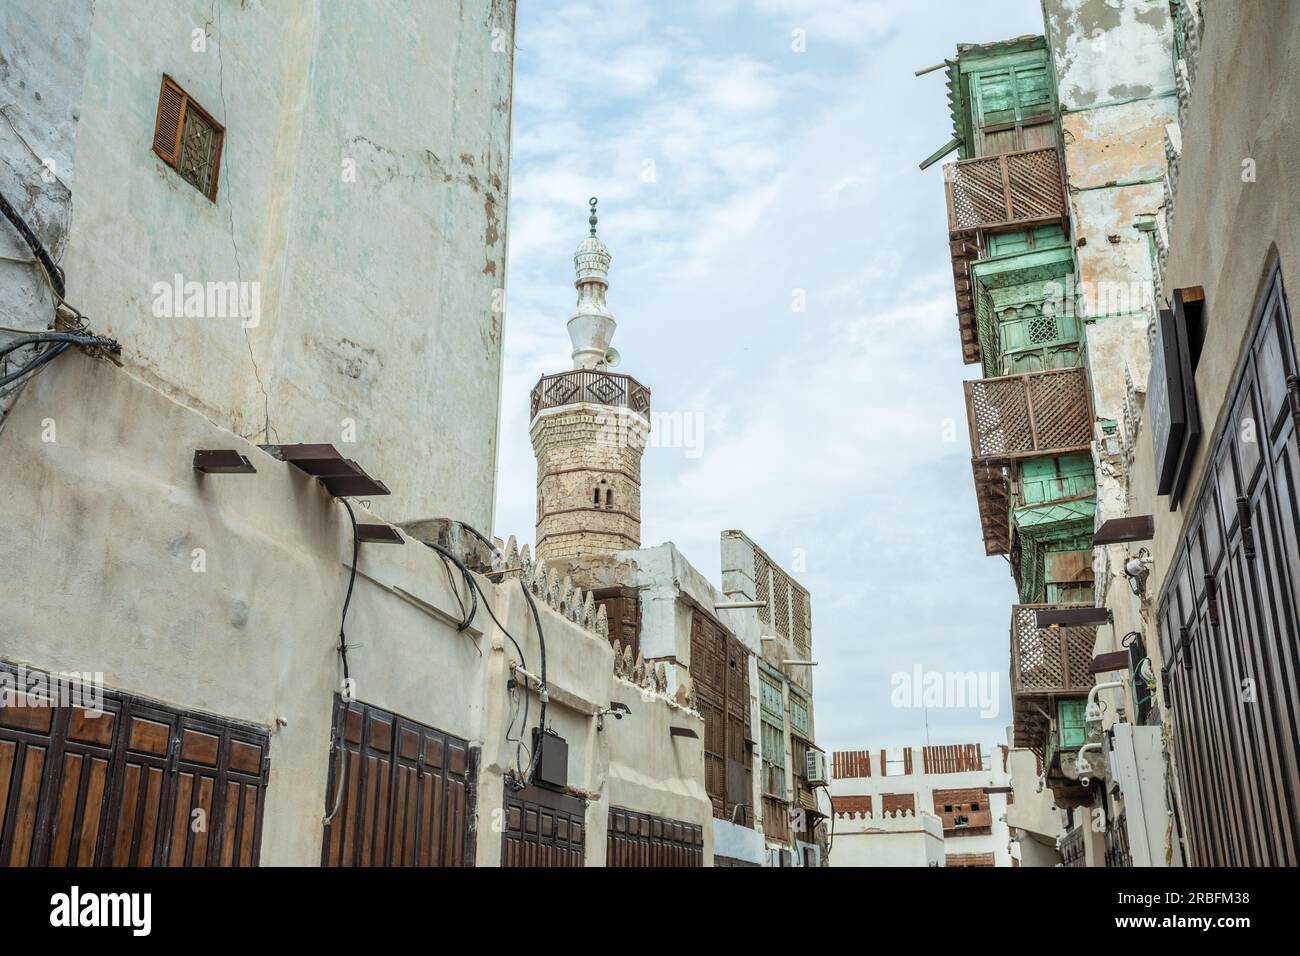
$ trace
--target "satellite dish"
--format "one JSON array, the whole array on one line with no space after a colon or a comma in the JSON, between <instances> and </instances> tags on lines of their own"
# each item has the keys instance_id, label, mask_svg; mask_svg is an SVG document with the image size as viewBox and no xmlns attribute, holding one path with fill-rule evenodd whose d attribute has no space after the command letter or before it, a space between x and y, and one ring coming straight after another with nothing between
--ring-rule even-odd
<instances>
[{"instance_id":1,"label":"satellite dish","mask_svg":"<svg viewBox=\"0 0 1300 956\"><path fill-rule=\"evenodd\" d=\"M621 359L621 356L618 350L611 347L606 352L604 358L605 365L610 368L617 367Z\"/></svg>"}]
</instances>

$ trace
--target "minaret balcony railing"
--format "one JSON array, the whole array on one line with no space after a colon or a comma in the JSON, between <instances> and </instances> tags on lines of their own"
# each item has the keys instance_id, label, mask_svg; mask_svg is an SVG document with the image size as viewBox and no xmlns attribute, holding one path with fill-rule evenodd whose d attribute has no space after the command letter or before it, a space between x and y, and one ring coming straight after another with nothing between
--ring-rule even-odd
<instances>
[{"instance_id":1,"label":"minaret balcony railing","mask_svg":"<svg viewBox=\"0 0 1300 956\"><path fill-rule=\"evenodd\" d=\"M649 418L650 412L650 390L629 375L586 369L576 369L542 377L531 392L531 417L536 417L542 410L582 403L627 408Z\"/></svg>"},{"instance_id":2,"label":"minaret balcony railing","mask_svg":"<svg viewBox=\"0 0 1300 956\"><path fill-rule=\"evenodd\" d=\"M1089 450L1092 437L1092 410L1085 369L1076 367L969 381L964 384L972 457L975 462L991 462L1081 453Z\"/></svg>"}]
</instances>

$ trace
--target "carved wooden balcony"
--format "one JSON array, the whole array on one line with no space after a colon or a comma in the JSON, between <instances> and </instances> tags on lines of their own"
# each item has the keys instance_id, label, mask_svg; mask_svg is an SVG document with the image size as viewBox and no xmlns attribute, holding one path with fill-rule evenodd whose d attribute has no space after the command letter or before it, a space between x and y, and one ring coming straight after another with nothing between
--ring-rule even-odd
<instances>
[{"instance_id":1,"label":"carved wooden balcony","mask_svg":"<svg viewBox=\"0 0 1300 956\"><path fill-rule=\"evenodd\" d=\"M629 375L582 369L543 376L531 392L531 417L536 417L541 410L582 403L628 408L648 418L650 414L650 390Z\"/></svg>"},{"instance_id":2,"label":"carved wooden balcony","mask_svg":"<svg viewBox=\"0 0 1300 956\"><path fill-rule=\"evenodd\" d=\"M990 230L1034 226L1066 220L1067 210L1057 147L1050 147L1009 152L947 164L944 168L950 234L956 235L974 230Z\"/></svg>"},{"instance_id":3,"label":"carved wooden balcony","mask_svg":"<svg viewBox=\"0 0 1300 956\"><path fill-rule=\"evenodd\" d=\"M1042 609L1087 608L1092 605L1022 604L1012 606L1010 630L1010 673L1015 732L1015 746L1030 748L1041 755L1058 698L1074 698L1085 696L1093 685L1093 678L1089 671L1096 638L1097 624L1050 627L1038 627L1037 612Z\"/></svg>"},{"instance_id":4,"label":"carved wooden balcony","mask_svg":"<svg viewBox=\"0 0 1300 956\"><path fill-rule=\"evenodd\" d=\"M975 462L990 462L1077 453L1089 450L1092 436L1092 410L1085 370L1081 368L1068 368L964 382L972 457Z\"/></svg>"}]
</instances>

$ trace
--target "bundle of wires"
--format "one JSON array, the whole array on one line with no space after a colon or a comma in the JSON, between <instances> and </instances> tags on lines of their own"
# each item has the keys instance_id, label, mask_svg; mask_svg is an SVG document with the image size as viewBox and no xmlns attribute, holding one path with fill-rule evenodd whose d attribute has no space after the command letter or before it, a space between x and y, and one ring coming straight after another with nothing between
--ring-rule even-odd
<instances>
[{"instance_id":1,"label":"bundle of wires","mask_svg":"<svg viewBox=\"0 0 1300 956\"><path fill-rule=\"evenodd\" d=\"M4 195L0 192L0 210L22 237L34 255L33 262L37 265L53 296L56 314L75 323L77 327L70 331L44 331L18 334L16 338L0 346L0 371L7 366L6 356L25 347L44 344L49 346L24 363L0 376L0 389L13 384L53 360L73 345L85 347L96 346L103 347L115 352L120 351L120 345L113 339L93 335L88 331L86 318L64 299L66 288L64 275L38 237Z\"/></svg>"},{"instance_id":2,"label":"bundle of wires","mask_svg":"<svg viewBox=\"0 0 1300 956\"><path fill-rule=\"evenodd\" d=\"M115 340L82 332L69 332L48 331L21 335L0 347L0 359L21 348L33 345L49 343L50 347L45 349L29 360L12 371L0 376L0 388L10 385L56 358L73 345L103 347L115 351L120 351L120 346Z\"/></svg>"},{"instance_id":3,"label":"bundle of wires","mask_svg":"<svg viewBox=\"0 0 1300 956\"><path fill-rule=\"evenodd\" d=\"M476 577L452 552L433 542L425 541L426 545L438 553L445 561L455 565L469 588L472 604L467 614L461 601L464 618L458 629L462 631L472 622L482 596L482 604L496 625L513 645L519 657L519 667L527 672L527 662L521 645L496 616ZM511 784L520 790L532 782L540 758L540 747L527 747L524 731L528 725L529 702L528 687L522 689L523 701L523 715L518 736L512 735L515 722L513 715L507 731L507 740L516 744L516 777ZM540 616L533 596L521 579L520 585L530 608L531 614L538 636L540 660L539 725L544 735L548 695L546 647ZM462 527L488 546L499 557L500 551L495 544L471 526L462 522ZM527 767L519 757L528 752ZM459 592L452 580L452 588L460 602Z\"/></svg>"}]
</instances>

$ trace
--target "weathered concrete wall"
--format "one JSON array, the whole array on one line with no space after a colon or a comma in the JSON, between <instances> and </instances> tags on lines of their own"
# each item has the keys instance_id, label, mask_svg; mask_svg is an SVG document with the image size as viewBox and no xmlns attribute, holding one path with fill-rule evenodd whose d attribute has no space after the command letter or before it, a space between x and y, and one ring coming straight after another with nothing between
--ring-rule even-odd
<instances>
[{"instance_id":1,"label":"weathered concrete wall","mask_svg":"<svg viewBox=\"0 0 1300 956\"><path fill-rule=\"evenodd\" d=\"M1045 786L1040 789L1035 754L1027 749L1011 749L1008 760L1015 801L1006 804L1006 825L1022 832L1019 840L1021 865L1054 865L1060 862L1060 854L1054 850L1054 844L1064 825L1064 813L1055 806L1051 790Z\"/></svg>"},{"instance_id":2,"label":"weathered concrete wall","mask_svg":"<svg viewBox=\"0 0 1300 956\"><path fill-rule=\"evenodd\" d=\"M1149 416L1145 418L1135 471L1144 477L1135 483L1134 513L1154 513L1156 525L1149 592L1158 596L1184 530L1188 511L1206 477L1206 463L1227 412L1225 405L1254 311L1273 261L1279 261L1292 315L1292 333L1300 350L1300 323L1296 322L1297 292L1300 288L1300 193L1294 177L1295 156L1300 155L1300 67L1293 53L1300 41L1300 6L1285 0L1265 0L1248 4L1217 2L1204 4L1206 21L1191 99L1182 127L1182 148L1168 242L1169 252L1163 283L1165 290L1197 285L1205 288L1206 337L1195 378L1203 432L1179 510L1170 514L1166 498L1155 499ZM1244 179L1248 159L1254 170L1254 182Z\"/></svg>"},{"instance_id":3,"label":"weathered concrete wall","mask_svg":"<svg viewBox=\"0 0 1300 956\"><path fill-rule=\"evenodd\" d=\"M0 641L0 659L42 669L103 672L105 685L181 707L257 723L271 730L272 771L263 832L263 864L315 865L319 862L332 700L342 676L337 651L339 623L353 545L347 514L316 482L112 365L72 352L46 368L24 391L0 434L0 485L9 490L10 519L0 523L0 559L10 600ZM357 698L482 745L477 860L487 866L500 861L500 834L491 825L515 756L507 739L509 666L516 652L482 608L468 631L457 632L461 611L439 557L410 540L405 547L363 544L346 628ZM603 863L606 814L611 797L622 806L702 824L711 819L711 805L704 795L699 742L670 736L669 724L702 730L700 717L651 692L628 700L634 715L597 732L594 714L628 692L613 676L610 644L542 604L552 702L546 719L570 744L569 782L588 797L588 865ZM519 580L481 581L494 613L522 646L529 668L540 668L540 647ZM235 448L253 460L258 474L202 476L191 469L195 448ZM539 713L533 695L530 728Z\"/></svg>"},{"instance_id":4,"label":"weathered concrete wall","mask_svg":"<svg viewBox=\"0 0 1300 956\"><path fill-rule=\"evenodd\" d=\"M491 527L499 400L514 18L512 0L378 5L359 17L349 5L188 0L158 6L110 0L66 6L16 0L4 12L5 114L49 136L29 140L35 153L53 156L68 186L74 160L80 167L69 225L48 230L68 274L68 298L92 319L96 330L119 338L130 371L230 430L257 441L357 442L360 463L394 490L373 507L394 522L448 514ZM150 151L161 75L169 74L226 128L216 202L210 202ZM156 283L171 283L177 274L186 281L255 284L259 314L189 317L155 315ZM56 221L61 209L57 183L26 205L35 218ZM24 149L0 139L6 164L30 186L32 165ZM41 102L26 95L40 76Z\"/></svg>"},{"instance_id":5,"label":"weathered concrete wall","mask_svg":"<svg viewBox=\"0 0 1300 956\"><path fill-rule=\"evenodd\" d=\"M0 6L0 191L19 212L55 261L60 261L67 243L75 169L73 163L82 95L81 77L95 12L91 4L45 4L10 2ZM54 296L28 245L6 219L0 218L0 325L21 332L48 329L53 315ZM35 351L23 348L0 362L0 375L30 360ZM17 384L0 397L0 425L22 387ZM49 42L31 42L32 37L49 37ZM9 334L0 334L0 342L11 340Z\"/></svg>"},{"instance_id":6,"label":"weathered concrete wall","mask_svg":"<svg viewBox=\"0 0 1300 956\"><path fill-rule=\"evenodd\" d=\"M1123 0L1042 0L1045 29L1057 75L1059 102L1065 111L1093 108L1104 105L1173 94L1171 19L1167 3Z\"/></svg>"}]
</instances>

